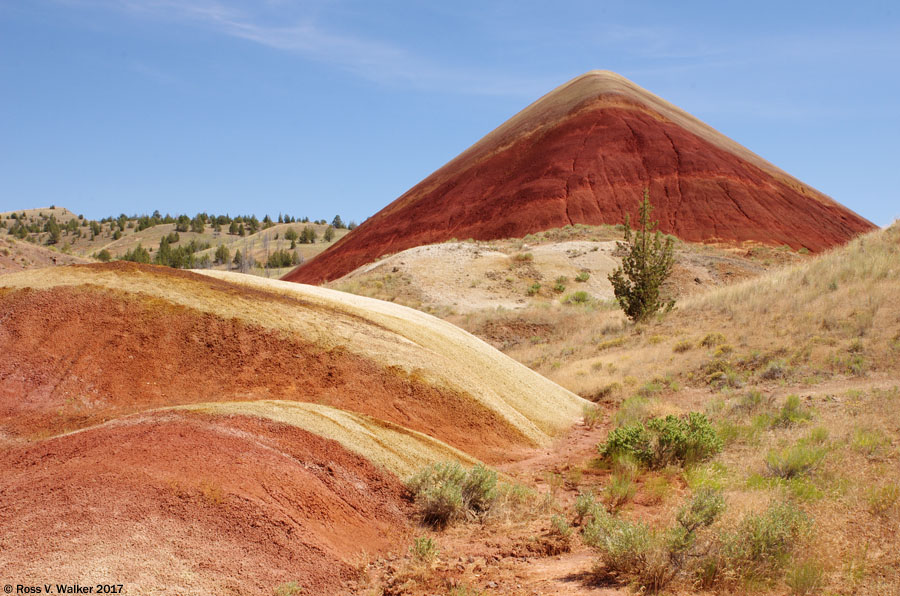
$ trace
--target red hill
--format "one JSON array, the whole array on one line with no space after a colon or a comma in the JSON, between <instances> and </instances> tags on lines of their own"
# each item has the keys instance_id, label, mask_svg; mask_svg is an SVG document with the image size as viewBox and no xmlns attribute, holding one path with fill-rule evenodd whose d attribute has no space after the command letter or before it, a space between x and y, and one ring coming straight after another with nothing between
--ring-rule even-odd
<instances>
[{"instance_id":1,"label":"red hill","mask_svg":"<svg viewBox=\"0 0 900 596\"><path fill-rule=\"evenodd\" d=\"M380 256L417 246L458 238L489 239L515 237L569 224L623 223L626 213L635 216L643 188L649 187L660 229L687 241L708 242L752 241L819 251L843 243L855 235L875 228L873 224L821 193L799 181L678 108L614 73L594 70L567 83L539 99L380 211L335 245L283 278L295 282L316 283L335 279Z\"/></svg>"}]
</instances>

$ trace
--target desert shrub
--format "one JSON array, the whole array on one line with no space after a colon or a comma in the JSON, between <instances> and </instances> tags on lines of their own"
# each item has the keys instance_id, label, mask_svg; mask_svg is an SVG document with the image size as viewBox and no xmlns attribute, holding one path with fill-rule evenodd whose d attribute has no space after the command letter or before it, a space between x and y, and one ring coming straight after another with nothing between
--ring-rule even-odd
<instances>
[{"instance_id":1,"label":"desert shrub","mask_svg":"<svg viewBox=\"0 0 900 596\"><path fill-rule=\"evenodd\" d=\"M679 418L673 415L651 419L646 425L639 423L618 427L609 434L606 442L598 446L601 456L610 457L622 454L626 454L648 467L657 468L673 463L683 464L701 461L709 458L721 449L722 443L708 419L702 413L692 412Z\"/></svg>"},{"instance_id":2,"label":"desert shrub","mask_svg":"<svg viewBox=\"0 0 900 596\"><path fill-rule=\"evenodd\" d=\"M417 473L408 483L420 508L423 523L430 526L441 528L468 515L481 515L490 508L497 495L497 473L479 464L471 468L467 473L457 462L434 464Z\"/></svg>"},{"instance_id":3,"label":"desert shrub","mask_svg":"<svg viewBox=\"0 0 900 596\"><path fill-rule=\"evenodd\" d=\"M601 351L624 345L627 341L628 337L617 337L619 338L614 338L597 343L597 350Z\"/></svg>"},{"instance_id":4,"label":"desert shrub","mask_svg":"<svg viewBox=\"0 0 900 596\"><path fill-rule=\"evenodd\" d=\"M414 558L424 563L431 564L436 558L439 552L434 541L428 537L416 537L413 544L410 548L410 552L413 554Z\"/></svg>"},{"instance_id":5,"label":"desert shrub","mask_svg":"<svg viewBox=\"0 0 900 596\"><path fill-rule=\"evenodd\" d=\"M769 362L765 369L760 374L760 378L764 380L776 380L784 377L786 373L786 366L782 360L774 360Z\"/></svg>"},{"instance_id":6,"label":"desert shrub","mask_svg":"<svg viewBox=\"0 0 900 596\"><path fill-rule=\"evenodd\" d=\"M589 293L585 291L576 291L575 293L569 294L564 298L563 302L567 303L576 304L586 304L590 302L591 298Z\"/></svg>"},{"instance_id":7,"label":"desert shrub","mask_svg":"<svg viewBox=\"0 0 900 596\"><path fill-rule=\"evenodd\" d=\"M797 596L806 596L819 593L824 584L824 571L821 564L813 560L806 560L794 565L788 570L785 580L792 593Z\"/></svg>"},{"instance_id":8,"label":"desert shrub","mask_svg":"<svg viewBox=\"0 0 900 596\"><path fill-rule=\"evenodd\" d=\"M576 282L582 283L587 282L590 277L590 273L586 272L587 271L582 271L577 274L574 278Z\"/></svg>"},{"instance_id":9,"label":"desert shrub","mask_svg":"<svg viewBox=\"0 0 900 596\"><path fill-rule=\"evenodd\" d=\"M596 573L624 583L632 583L647 592L656 592L665 587L674 576L675 570L671 565L665 536L641 522L633 522L612 516L604 511L597 514L586 526L583 532L583 541L589 546L597 550L600 558Z\"/></svg>"},{"instance_id":10,"label":"desert shrub","mask_svg":"<svg viewBox=\"0 0 900 596\"><path fill-rule=\"evenodd\" d=\"M752 390L741 396L730 408L730 415L736 417L741 417L768 411L771 407L772 398L764 396L760 391ZM770 426L772 417L767 413L765 413L765 427Z\"/></svg>"},{"instance_id":11,"label":"desert shrub","mask_svg":"<svg viewBox=\"0 0 900 596\"><path fill-rule=\"evenodd\" d=\"M527 292L526 292L528 296L533 296L539 293L541 289L541 284L536 282L530 286L527 290Z\"/></svg>"},{"instance_id":12,"label":"desert shrub","mask_svg":"<svg viewBox=\"0 0 900 596\"><path fill-rule=\"evenodd\" d=\"M837 353L832 356L831 363L832 367L835 371L857 376L862 376L867 370L869 365L863 353L859 352L852 352L848 351L847 353Z\"/></svg>"},{"instance_id":13,"label":"desert shrub","mask_svg":"<svg viewBox=\"0 0 900 596\"><path fill-rule=\"evenodd\" d=\"M592 512L592 518L583 530L583 541L600 553L600 564L596 570L600 574L633 584L642 592L654 593L665 587L681 570L689 555L693 554L697 530L710 525L716 520L724 509L724 500L719 492L707 490L694 495L691 501L679 510L674 526L664 531L655 530L641 522L634 522L615 517L596 507Z\"/></svg>"},{"instance_id":14,"label":"desert shrub","mask_svg":"<svg viewBox=\"0 0 900 596\"><path fill-rule=\"evenodd\" d=\"M104 248L96 254L95 258L100 261L105 263L110 261L112 257L110 251Z\"/></svg>"},{"instance_id":15,"label":"desert shrub","mask_svg":"<svg viewBox=\"0 0 900 596\"><path fill-rule=\"evenodd\" d=\"M594 427L601 420L602 414L602 409L595 405L585 405L583 408L583 419L585 424L589 429Z\"/></svg>"},{"instance_id":16,"label":"desert shrub","mask_svg":"<svg viewBox=\"0 0 900 596\"><path fill-rule=\"evenodd\" d=\"M773 571L782 567L799 538L811 528L811 522L807 515L795 505L788 501L774 503L761 513L752 513L745 516L734 531L725 535L721 548L724 566L745 579L763 579L771 576Z\"/></svg>"},{"instance_id":17,"label":"desert shrub","mask_svg":"<svg viewBox=\"0 0 900 596\"><path fill-rule=\"evenodd\" d=\"M565 517L555 513L551 518L551 530L560 537L567 539L571 536L572 530Z\"/></svg>"},{"instance_id":18,"label":"desert shrub","mask_svg":"<svg viewBox=\"0 0 900 596\"><path fill-rule=\"evenodd\" d=\"M597 501L592 491L580 492L576 498L574 507L576 515L576 523L580 524L593 517L598 510L602 510L602 506Z\"/></svg>"},{"instance_id":19,"label":"desert shrub","mask_svg":"<svg viewBox=\"0 0 900 596\"><path fill-rule=\"evenodd\" d=\"M517 253L514 257L514 261L520 263L524 263L533 262L534 258L533 254L529 252L522 253Z\"/></svg>"},{"instance_id":20,"label":"desert shrub","mask_svg":"<svg viewBox=\"0 0 900 596\"><path fill-rule=\"evenodd\" d=\"M710 526L725 509L725 501L720 490L706 487L697 490L691 501L680 509L675 517L677 521L684 530L691 533L702 527Z\"/></svg>"},{"instance_id":21,"label":"desert shrub","mask_svg":"<svg viewBox=\"0 0 900 596\"><path fill-rule=\"evenodd\" d=\"M786 399L782 407L771 423L771 427L790 427L811 420L812 416L812 412L810 409L803 407L797 395L789 395Z\"/></svg>"},{"instance_id":22,"label":"desert shrub","mask_svg":"<svg viewBox=\"0 0 900 596\"><path fill-rule=\"evenodd\" d=\"M560 294L564 292L566 288L566 284L568 280L566 276L558 276L556 279L552 288L554 292Z\"/></svg>"},{"instance_id":23,"label":"desert shrub","mask_svg":"<svg viewBox=\"0 0 900 596\"><path fill-rule=\"evenodd\" d=\"M673 352L678 353L683 353L688 351L693 348L693 343L689 340L682 340L678 342L673 346Z\"/></svg>"},{"instance_id":24,"label":"desert shrub","mask_svg":"<svg viewBox=\"0 0 900 596\"><path fill-rule=\"evenodd\" d=\"M825 457L825 448L814 446L801 442L796 445L780 450L769 451L765 458L765 464L770 474L778 478L789 479L804 475L816 468Z\"/></svg>"},{"instance_id":25,"label":"desert shrub","mask_svg":"<svg viewBox=\"0 0 900 596\"><path fill-rule=\"evenodd\" d=\"M718 346L714 352L714 357L722 357L726 356L734 351L734 347L729 344L723 344Z\"/></svg>"},{"instance_id":26,"label":"desert shrub","mask_svg":"<svg viewBox=\"0 0 900 596\"><path fill-rule=\"evenodd\" d=\"M633 474L626 471L621 471L611 475L608 483L604 490L604 495L611 511L617 511L629 501L633 498L636 490L633 479Z\"/></svg>"},{"instance_id":27,"label":"desert shrub","mask_svg":"<svg viewBox=\"0 0 900 596\"><path fill-rule=\"evenodd\" d=\"M724 335L720 333L708 333L699 343L700 347L712 348L725 343L726 339Z\"/></svg>"}]
</instances>

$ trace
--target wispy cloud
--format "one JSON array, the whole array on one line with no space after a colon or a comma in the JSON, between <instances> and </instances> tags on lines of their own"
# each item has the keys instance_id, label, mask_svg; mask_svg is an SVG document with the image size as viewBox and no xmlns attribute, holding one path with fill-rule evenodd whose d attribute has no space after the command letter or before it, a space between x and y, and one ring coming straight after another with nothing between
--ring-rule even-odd
<instances>
[{"instance_id":1,"label":"wispy cloud","mask_svg":"<svg viewBox=\"0 0 900 596\"><path fill-rule=\"evenodd\" d=\"M534 97L560 81L501 75L484 70L457 67L430 60L393 43L332 30L318 22L311 15L299 14L286 19L283 13L269 22L261 12L213 0L58 0L67 3L78 3L115 8L137 17L187 23L207 28L220 34L300 56L305 59L332 65L378 84L397 85L424 90L435 90L465 94ZM278 2L269 1L266 5L279 9Z\"/></svg>"}]
</instances>

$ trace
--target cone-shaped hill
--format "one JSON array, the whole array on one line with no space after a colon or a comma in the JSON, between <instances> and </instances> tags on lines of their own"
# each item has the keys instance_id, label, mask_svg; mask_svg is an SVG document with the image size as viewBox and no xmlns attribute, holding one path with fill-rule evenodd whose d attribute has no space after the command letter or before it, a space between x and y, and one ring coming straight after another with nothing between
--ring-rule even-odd
<instances>
[{"instance_id":1,"label":"cone-shaped hill","mask_svg":"<svg viewBox=\"0 0 900 596\"><path fill-rule=\"evenodd\" d=\"M288 274L286 280L313 284L335 279L380 256L453 238L489 239L515 237L569 224L617 224L629 213L634 219L643 188L649 188L661 230L687 241L737 242L751 241L819 251L843 243L858 234L873 229L873 224L821 193L794 178L682 110L616 74L594 70L572 80L534 102L368 220L325 252Z\"/></svg>"}]
</instances>

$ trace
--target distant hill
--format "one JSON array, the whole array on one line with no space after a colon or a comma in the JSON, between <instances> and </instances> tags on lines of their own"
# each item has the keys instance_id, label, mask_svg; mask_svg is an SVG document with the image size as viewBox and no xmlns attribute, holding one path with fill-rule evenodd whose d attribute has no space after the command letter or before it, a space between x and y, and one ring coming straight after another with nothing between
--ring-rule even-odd
<instances>
[{"instance_id":1,"label":"distant hill","mask_svg":"<svg viewBox=\"0 0 900 596\"><path fill-rule=\"evenodd\" d=\"M130 215L92 220L62 207L55 206L12 211L0 213L0 244L17 242L18 256L9 258L0 248L0 273L63 264L91 262L99 257L110 260L127 259L139 246L148 251L151 262L157 262L157 253L163 238L169 238L173 250L190 248L193 260L172 265L184 268L238 269L243 272L277 277L289 271L298 263L311 259L351 231L345 226L334 228L324 220L312 221L307 219L283 222L278 218L200 214L192 216ZM227 250L228 264L217 258L217 249L223 245ZM305 228L311 229L316 237L303 241L301 237ZM236 264L232 261L237 251L241 252L243 265ZM51 218L58 228L56 237L49 231ZM277 252L281 262L269 263L270 257Z\"/></svg>"},{"instance_id":2,"label":"distant hill","mask_svg":"<svg viewBox=\"0 0 900 596\"><path fill-rule=\"evenodd\" d=\"M756 242L819 251L845 242L857 234L875 229L873 224L744 148L682 110L614 73L594 70L567 83L539 99L362 224L354 234L288 274L286 280L315 284L336 279L384 254L455 238L483 240L512 237L577 223L594 225L622 223L629 214L635 219L643 188L649 188L661 230L691 242Z\"/></svg>"}]
</instances>

